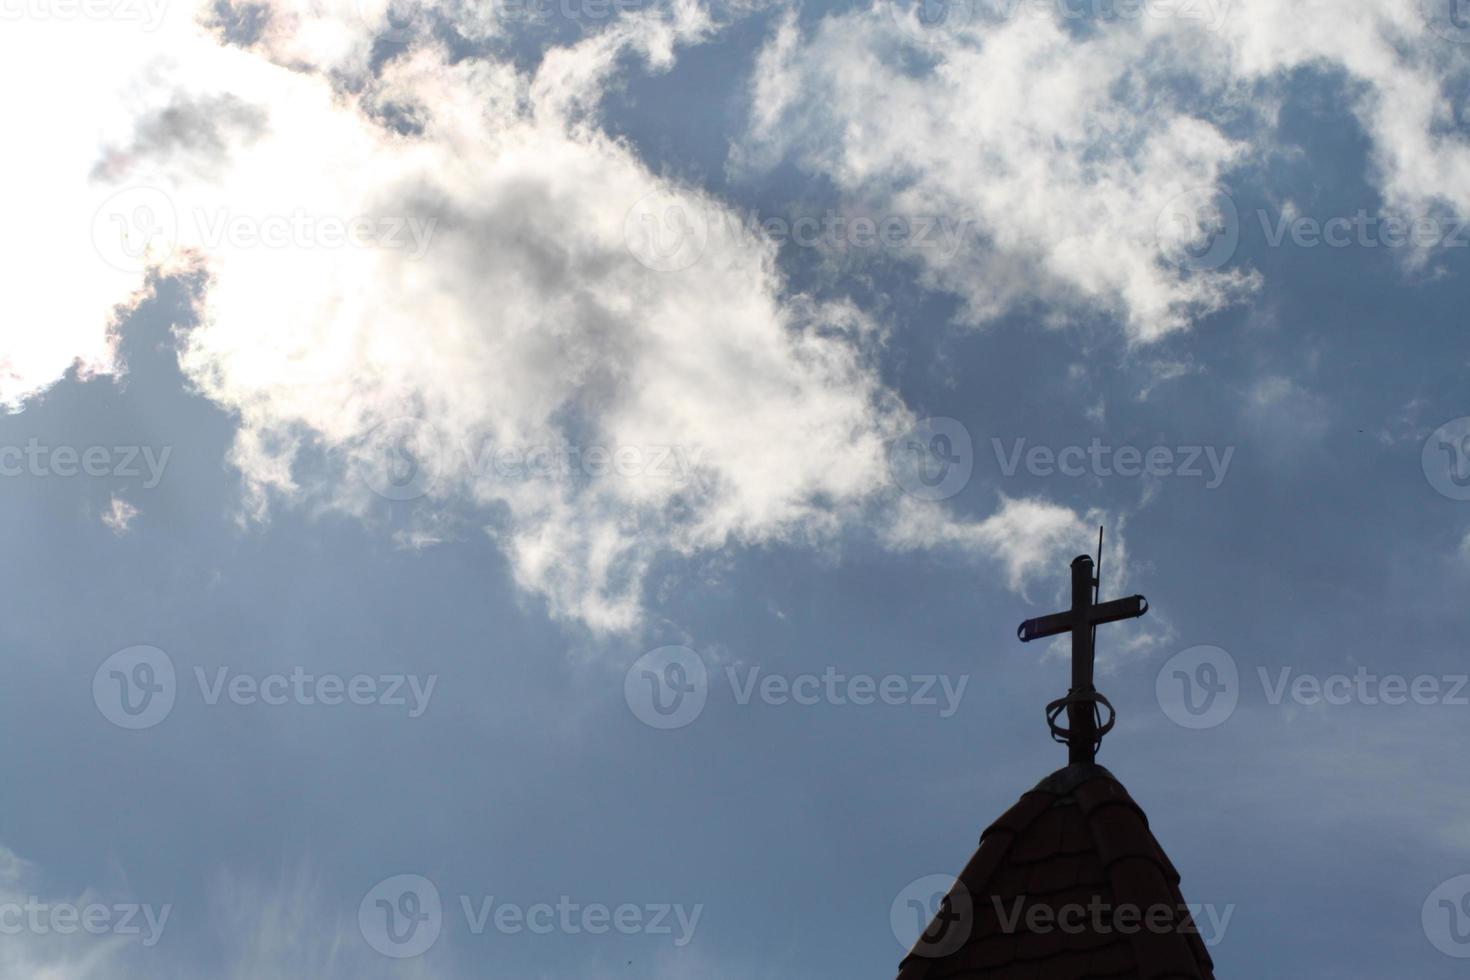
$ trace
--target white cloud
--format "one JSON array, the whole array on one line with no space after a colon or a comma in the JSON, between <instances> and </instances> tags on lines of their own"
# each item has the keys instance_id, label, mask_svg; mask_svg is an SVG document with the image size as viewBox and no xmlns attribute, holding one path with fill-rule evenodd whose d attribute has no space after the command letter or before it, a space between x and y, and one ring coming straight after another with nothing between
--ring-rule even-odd
<instances>
[{"instance_id":1,"label":"white cloud","mask_svg":"<svg viewBox=\"0 0 1470 980\"><path fill-rule=\"evenodd\" d=\"M0 975L31 980L110 980L118 975L129 946L137 939L110 929L121 921L111 911L119 901L90 889L73 896L60 897L43 889L38 868L0 845L0 905L21 908L20 916L11 915L4 944L0 944ZM107 906L106 917L92 919L96 930L99 922L109 927L104 934L96 934L80 929L81 913ZM60 907L62 918L76 910L75 931L64 934L53 926L55 910ZM35 908L34 916L25 909Z\"/></svg>"},{"instance_id":2,"label":"white cloud","mask_svg":"<svg viewBox=\"0 0 1470 980\"><path fill-rule=\"evenodd\" d=\"M1096 512L1084 518L1065 507L1034 499L1019 499L1002 496L999 509L980 523L958 521L944 511L906 500L897 512L897 519L884 532L889 545L898 548L952 547L993 557L1001 563L1011 587L1019 591L1036 575L1059 580L1058 561L1095 550L1096 529L1105 520ZM1121 548L1121 539L1115 539L1114 548Z\"/></svg>"},{"instance_id":3,"label":"white cloud","mask_svg":"<svg viewBox=\"0 0 1470 980\"><path fill-rule=\"evenodd\" d=\"M583 445L701 453L697 482L681 484L651 471L578 483L555 475L511 479L470 469L433 487L430 504L509 511L510 521L491 522L521 585L548 598L554 611L608 629L627 627L638 618L642 576L660 548L686 552L766 539L829 521L830 502L850 507L884 484L883 443L904 418L843 326L860 320L850 309L787 301L769 249L710 251L690 269L666 273L641 265L626 243L628 211L651 193L704 213L721 207L699 191L656 178L623 146L566 119L591 71L573 52L550 60L559 80L523 79L477 65L451 66L428 50L389 71L368 96L415 106L426 136L409 144L391 139L362 117L300 120L304 131L261 144L241 165L228 199L282 208L294 182L286 171L303 165L324 174L352 165L370 176L334 195L338 212L414 214L433 224L432 245L423 258L383 249L286 255L261 249L210 250L210 281L181 361L212 399L239 411L244 430L235 456L263 507L271 494L329 494L331 505L366 514L375 502L365 475L378 461L364 435L400 415L424 419L444 441L445 451ZM341 451L346 463L329 488L299 485L287 462L306 443ZM489 110L469 119L456 108L483 99ZM608 59L598 38L588 57L601 65ZM319 136L335 125L346 130L338 142ZM315 162L306 146L338 159Z\"/></svg>"},{"instance_id":4,"label":"white cloud","mask_svg":"<svg viewBox=\"0 0 1470 980\"><path fill-rule=\"evenodd\" d=\"M930 45L910 40L880 3L871 10L825 18L804 38L792 18L785 21L761 58L753 86L753 122L742 165L756 168L791 154L805 168L828 176L846 193L881 214L942 215L974 221L979 238L952 258L926 249L913 252L928 283L964 298L967 319L977 324L1036 300L1070 309L1107 309L1126 319L1132 336L1149 340L1222 306L1253 286L1254 279L1236 269L1191 273L1163 262L1159 249L1160 217L1179 196L1215 185L1248 148L1141 86L1132 104L1116 102L1110 93L1132 89L1131 73L1148 48L1146 38L1113 31L1083 44L1047 16L1020 16L956 34L938 34ZM932 70L913 73L914 48L920 57L936 59ZM1186 230L1164 223L1165 236L1184 236Z\"/></svg>"},{"instance_id":5,"label":"white cloud","mask_svg":"<svg viewBox=\"0 0 1470 980\"><path fill-rule=\"evenodd\" d=\"M1146 5L1140 17L1088 28L1061 15L1065 4L980 3L974 19L927 30L892 14L904 6L879 0L872 7L826 17L805 33L792 16L781 22L759 59L751 86L751 123L737 165L758 170L786 157L832 180L848 197L885 214L943 214L976 220L982 239L955 258L917 249L914 258L927 281L964 299L966 320L977 323L1041 302L1043 317L1054 322L1057 311L1112 311L1134 341L1152 341L1250 294L1260 277L1232 259L1229 209L1219 197L1236 171L1277 148L1274 111L1288 73L1304 66L1343 72L1356 83L1354 107L1373 144L1374 174L1390 208L1420 214L1444 206L1470 214L1470 143L1457 134L1445 80L1467 68L1465 49L1429 31L1416 0L1379 0L1345 6L1325 0L1287 4L1258 0L1208 6L1218 14L1208 24Z\"/></svg>"},{"instance_id":6,"label":"white cloud","mask_svg":"<svg viewBox=\"0 0 1470 980\"><path fill-rule=\"evenodd\" d=\"M1330 427L1331 419L1328 405L1325 399L1296 381L1282 375L1268 375L1258 379L1242 395L1242 416L1260 433L1265 444L1281 449L1289 449L1305 444L1319 444Z\"/></svg>"},{"instance_id":7,"label":"white cloud","mask_svg":"<svg viewBox=\"0 0 1470 980\"><path fill-rule=\"evenodd\" d=\"M128 119L126 87L99 86L81 73L61 71L60 63L87 64L96 77L115 79L136 69L142 51L171 37L171 26L148 36L135 24L95 21L49 21L7 22L0 32L0 85L8 92L31 92L30 98L7 98L0 107L0 125L9 133L24 133L42 151L6 154L4 190L0 192L9 233L0 237L0 262L7 271L0 324L0 408L16 409L22 401L45 390L76 364L85 375L112 370L116 339L110 330L113 306L124 302L141 283L138 276L100 263L92 244L93 216L107 195L88 188L83 179L98 156L98 136Z\"/></svg>"},{"instance_id":8,"label":"white cloud","mask_svg":"<svg viewBox=\"0 0 1470 980\"><path fill-rule=\"evenodd\" d=\"M116 535L121 536L127 533L130 529L131 523L140 513L136 507L115 496L111 498L109 508L101 514L101 522Z\"/></svg>"},{"instance_id":9,"label":"white cloud","mask_svg":"<svg viewBox=\"0 0 1470 980\"><path fill-rule=\"evenodd\" d=\"M7 323L44 311L66 320L74 337L57 351L89 350L105 366L106 311L143 285L145 271L193 277L198 320L181 335L180 363L193 385L239 420L232 460L245 478L247 516L264 521L276 504L345 511L375 523L389 508L371 489L399 441L373 442L404 417L439 441L443 458L473 463L444 468L395 539L416 548L479 524L501 545L518 585L545 599L552 613L605 631L635 627L643 614L643 582L655 560L776 541L821 544L893 505L884 447L913 421L873 364L884 331L854 307L792 293L776 266L773 242L711 239L689 256L658 252L669 212L724 222L730 209L698 188L657 174L597 126L597 98L630 62L664 70L680 45L699 42L713 28L701 6L686 0L620 20L569 47L550 50L530 73L491 58L452 58L436 41L415 42L374 74L364 67L371 36L357 10L274 5L254 48L223 46L175 6L153 49L115 25L90 40L123 94L89 104L90 89L72 81L72 39L26 23L12 46L14 80L57 77L69 109L68 167L35 167L43 200L125 198L103 210L101 241L80 240L76 227L34 216L59 259L35 287L7 300ZM611 475L539 470L507 476L493 454L567 446L639 451L650 465ZM20 399L54 381L66 358L46 347L6 397ZM972 532L973 548L1002 556L1013 582L1035 566L1008 556L1005 521ZM686 468L673 480L651 462L662 449L675 452ZM32 333L17 329L10 347L27 352ZM91 174L81 193L59 175ZM407 135L383 123L387 116L410 122ZM57 312L45 304L62 293L69 301Z\"/></svg>"}]
</instances>

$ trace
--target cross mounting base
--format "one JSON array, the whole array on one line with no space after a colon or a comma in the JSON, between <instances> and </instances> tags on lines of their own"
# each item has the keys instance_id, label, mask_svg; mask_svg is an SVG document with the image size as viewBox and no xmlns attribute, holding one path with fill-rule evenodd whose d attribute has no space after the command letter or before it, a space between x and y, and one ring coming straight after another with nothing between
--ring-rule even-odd
<instances>
[{"instance_id":1,"label":"cross mounting base","mask_svg":"<svg viewBox=\"0 0 1470 980\"><path fill-rule=\"evenodd\" d=\"M1107 698L1095 690L1081 691L1072 691L1065 697L1052 702L1046 706L1047 721L1053 741L1070 746L1068 750L1082 750L1069 752L1069 761L1075 764L1084 764L1092 762L1103 739L1114 727L1116 720L1116 711ZM1069 716L1074 705L1091 712L1091 741L1084 745L1080 743L1081 732L1075 733L1069 728L1059 724L1058 720L1065 711ZM1106 721L1102 718L1102 708L1106 708L1108 713Z\"/></svg>"}]
</instances>

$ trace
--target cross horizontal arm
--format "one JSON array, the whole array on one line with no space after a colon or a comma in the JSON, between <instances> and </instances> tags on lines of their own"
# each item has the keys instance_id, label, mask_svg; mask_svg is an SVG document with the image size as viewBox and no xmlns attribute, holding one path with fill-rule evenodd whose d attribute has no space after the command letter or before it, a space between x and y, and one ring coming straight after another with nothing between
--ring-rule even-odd
<instances>
[{"instance_id":1,"label":"cross horizontal arm","mask_svg":"<svg viewBox=\"0 0 1470 980\"><path fill-rule=\"evenodd\" d=\"M1018 637L1022 642L1026 642L1071 631L1074 620L1073 614L1069 611L1031 619L1023 622L1018 629Z\"/></svg>"},{"instance_id":2,"label":"cross horizontal arm","mask_svg":"<svg viewBox=\"0 0 1470 980\"><path fill-rule=\"evenodd\" d=\"M1094 624L1103 624L1142 616L1148 612L1148 602L1143 595L1134 595L1093 606L1089 613L1089 619Z\"/></svg>"},{"instance_id":3,"label":"cross horizontal arm","mask_svg":"<svg viewBox=\"0 0 1470 980\"><path fill-rule=\"evenodd\" d=\"M1088 607L1085 612L1086 623L1093 625L1109 623L1142 616L1148 612L1148 602L1141 594ZM1018 628L1017 636L1023 643L1067 632L1073 629L1076 622L1075 615L1071 610L1025 621Z\"/></svg>"}]
</instances>

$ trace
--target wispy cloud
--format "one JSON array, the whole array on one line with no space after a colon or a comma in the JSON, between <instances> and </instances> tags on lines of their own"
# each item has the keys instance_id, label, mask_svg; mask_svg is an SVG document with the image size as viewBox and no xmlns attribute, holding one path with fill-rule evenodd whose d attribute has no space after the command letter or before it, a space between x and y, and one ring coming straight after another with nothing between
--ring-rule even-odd
<instances>
[{"instance_id":1,"label":"wispy cloud","mask_svg":"<svg viewBox=\"0 0 1470 980\"><path fill-rule=\"evenodd\" d=\"M101 514L101 522L117 536L122 536L130 530L132 521L140 514L138 509L126 501L115 496L111 498L109 508Z\"/></svg>"}]
</instances>

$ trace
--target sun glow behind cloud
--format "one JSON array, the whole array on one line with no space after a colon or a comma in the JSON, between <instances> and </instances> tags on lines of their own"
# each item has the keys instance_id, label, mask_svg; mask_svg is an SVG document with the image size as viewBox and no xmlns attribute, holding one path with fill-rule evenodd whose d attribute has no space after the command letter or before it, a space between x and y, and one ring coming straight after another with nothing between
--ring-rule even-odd
<instances>
[{"instance_id":1,"label":"sun glow behind cloud","mask_svg":"<svg viewBox=\"0 0 1470 980\"><path fill-rule=\"evenodd\" d=\"M29 163L30 208L71 207L64 222L33 216L57 261L11 299L7 401L15 405L50 385L77 357L90 371L111 371L110 309L136 302L148 274L186 275L196 288L196 322L180 326L180 365L199 390L240 419L232 460L244 478L246 519L265 522L277 503L336 509L369 519L385 504L372 490L383 449L373 436L406 417L476 465L452 469L425 489L415 526L399 538L420 545L467 526L483 525L508 556L516 582L548 603L551 613L602 631L634 628L643 616L643 583L656 559L781 540L819 544L895 505L884 452L913 416L875 370L885 331L849 304L819 301L789 290L769 240L712 242L692 265L665 268L636 217L653 207L729 219L729 207L696 187L654 174L629 147L602 134L595 117L609 77L633 63L657 71L714 28L704 7L686 1L622 18L572 46L551 50L529 74L488 57L453 60L439 43L417 39L379 69L369 71L374 12L276 6L249 48L226 44L178 6L154 34L117 24L90 24L86 50L122 85L110 100L59 70L76 39L47 25L9 35L12 79L57 76L61 102L82 121L49 161ZM675 455L677 480L651 466L598 479L556 470L506 475L480 453L568 445ZM1002 560L1012 544L990 535L957 536ZM41 314L68 327L38 339L22 325ZM31 106L18 123L42 126L42 110Z\"/></svg>"},{"instance_id":2,"label":"sun glow behind cloud","mask_svg":"<svg viewBox=\"0 0 1470 980\"><path fill-rule=\"evenodd\" d=\"M515 581L559 616L612 632L642 621L644 581L658 560L774 541L820 545L853 528L894 528L881 538L893 547L961 547L999 563L1016 589L1041 562L1013 518L1043 515L1058 553L1083 545L1081 517L1047 501L1010 502L987 521L963 521L935 504L904 503L889 478L884 450L914 419L876 370L886 329L844 301L817 301L789 287L772 240L711 238L695 262L666 266L640 218L676 213L731 223L733 211L700 187L659 174L599 126L600 99L624 71L663 71L745 5L711 10L687 0L615 18L525 70L490 55L454 58L428 27L436 16L483 40L508 29L483 9L418 7L405 25L374 3L299 4L279 0L244 37L220 31L219 8L170 4L155 31L130 22L21 22L0 37L0 75L13 91L40 84L49 98L10 101L4 122L45 140L48 154L17 158L7 209L34 237L6 239L8 268L33 268L6 295L0 401L16 408L67 371L113 372L115 328L154 274L187 276L196 289L196 322L181 325L180 362L191 382L240 421L232 461L243 475L245 519L264 522L277 504L343 511L371 520L385 505L372 486L385 449L373 436L414 419L453 457L478 461L439 473L399 540L419 546L482 526L507 555ZM1438 81L1465 61L1399 4L1382 0L1342 18L1337 33L1302 31L1304 14L1249 6L1212 25L1153 19L1081 32L1051 16L980 17L956 32L922 38L886 5L826 17L808 29L784 19L753 69L751 129L735 158L748 171L790 156L858 201L894 214L951 214L977 220L979 246L916 259L925 284L958 294L974 323L1035 302L1052 322L1088 309L1113 312L1134 342L1148 343L1248 297L1261 278L1246 267L1181 267L1165 259L1193 233L1159 219L1181 195L1210 190L1270 148L1269 104L1234 134L1169 92L1166 75L1186 73L1219 102L1243 109L1255 87L1304 64L1341 65L1367 83L1357 109L1373 138L1385 196L1393 206L1470 208L1465 144L1436 130L1448 110ZM677 454L678 479L647 466L612 477L548 470L506 476L483 453L567 446ZM919 49L931 66L916 75L901 53ZM374 60L384 33L393 34L395 57Z\"/></svg>"}]
</instances>

